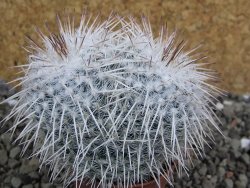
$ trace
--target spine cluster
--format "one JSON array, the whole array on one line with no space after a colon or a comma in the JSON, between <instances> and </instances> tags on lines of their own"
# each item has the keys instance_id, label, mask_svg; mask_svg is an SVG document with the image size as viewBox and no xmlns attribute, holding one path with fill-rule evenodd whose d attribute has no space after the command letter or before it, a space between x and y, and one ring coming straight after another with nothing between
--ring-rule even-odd
<instances>
[{"instance_id":1,"label":"spine cluster","mask_svg":"<svg viewBox=\"0 0 250 188\"><path fill-rule=\"evenodd\" d=\"M78 27L74 28L70 21L63 23L58 18L59 34L51 33L47 36L38 30L43 45L30 39L30 46L26 49L30 52L29 63L23 67L24 75L20 80L21 90L6 101L16 99L17 103L5 120L15 117L15 122L12 128L14 130L22 123L27 124L17 139L24 145L23 153L29 145L33 145L33 154L39 157L41 166L49 166L51 171L51 180L61 178L65 186L76 180L79 184L84 180L103 187L110 187L115 184L123 187L127 187L133 184L146 181L152 177L158 182L159 176L163 176L171 183L170 177L165 174L166 170L172 171L172 162L177 160L177 167L186 169L186 160L191 160L193 154L202 154L206 138L212 138L211 129L218 129L213 110L213 98L220 90L207 82L216 80L213 72L204 68L202 63L197 63L200 59L192 55L193 50L184 51L184 42L176 43L176 32L168 34L163 27L158 38L154 37L149 23L144 17L139 24L132 18L122 18L115 16L110 16L106 21L99 23L84 14Z\"/></svg>"}]
</instances>

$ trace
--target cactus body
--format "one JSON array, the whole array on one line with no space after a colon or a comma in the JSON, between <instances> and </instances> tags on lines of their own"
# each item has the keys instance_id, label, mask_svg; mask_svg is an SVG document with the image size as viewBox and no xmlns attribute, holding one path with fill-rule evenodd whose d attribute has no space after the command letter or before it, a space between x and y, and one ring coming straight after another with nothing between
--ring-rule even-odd
<instances>
[{"instance_id":1,"label":"cactus body","mask_svg":"<svg viewBox=\"0 0 250 188\"><path fill-rule=\"evenodd\" d=\"M191 51L183 52L184 43L174 44L176 32L168 36L163 30L158 38L154 38L149 24L144 17L141 25L135 22L132 18L127 19L112 17L99 25L95 20L91 26L87 17L83 16L79 27L75 29L69 22L64 26L59 19L60 35L51 34L47 37L39 31L43 43L43 47L31 40L29 62L24 70L25 74L21 81L22 90L7 100L16 99L17 103L5 121L15 115L16 119L13 130L21 123L26 121L26 125L18 138L24 146L24 152L31 143L34 147L34 154L40 158L41 165L49 165L51 172L51 179L62 178L65 186L74 181L80 182L84 179L92 180L92 184L96 179L102 187L109 187L114 184L124 187L153 178L158 182L160 174L170 181L169 177L165 173L165 169L172 169L171 162L176 160L179 167L186 168L186 159L189 159L192 152L196 154L202 152L206 137L211 137L210 126L217 128L212 107L212 97L219 91L213 86L208 84L208 80L215 79L212 72L203 68L191 54Z\"/></svg>"}]
</instances>

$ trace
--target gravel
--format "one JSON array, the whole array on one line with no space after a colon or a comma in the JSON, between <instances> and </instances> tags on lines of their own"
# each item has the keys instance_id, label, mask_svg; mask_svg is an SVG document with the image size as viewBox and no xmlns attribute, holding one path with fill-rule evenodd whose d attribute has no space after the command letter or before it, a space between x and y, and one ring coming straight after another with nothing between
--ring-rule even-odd
<instances>
[{"instance_id":1,"label":"gravel","mask_svg":"<svg viewBox=\"0 0 250 188\"><path fill-rule=\"evenodd\" d=\"M180 177L174 175L175 180L174 185L175 187L188 188L188 187L197 188L203 187L208 188L250 188L250 151L248 150L242 149L241 140L250 138L250 102L249 97L230 94L226 97L220 98L218 104L216 105L219 110L216 110L216 113L219 117L222 123L221 127L224 138L218 133L215 133L215 142L210 144L212 148L206 147L205 155L198 159L194 159L194 164L189 166L189 177L185 174Z\"/></svg>"},{"instance_id":2,"label":"gravel","mask_svg":"<svg viewBox=\"0 0 250 188\"><path fill-rule=\"evenodd\" d=\"M20 155L21 148L18 146L15 147L10 150L10 152L9 157L13 159L14 157L15 159L18 155L19 153Z\"/></svg>"},{"instance_id":3,"label":"gravel","mask_svg":"<svg viewBox=\"0 0 250 188\"><path fill-rule=\"evenodd\" d=\"M7 151L2 149L0 151L0 164L1 166L5 165L8 160L8 158Z\"/></svg>"},{"instance_id":4,"label":"gravel","mask_svg":"<svg viewBox=\"0 0 250 188\"><path fill-rule=\"evenodd\" d=\"M250 139L250 98L246 95L241 96L229 94L227 97L220 98L215 112L219 117L222 123L221 129L223 134L225 137L216 132L215 135L215 143L210 142L211 148L206 147L205 155L199 158L193 160L193 165L190 165L189 170L189 177L185 174L180 177L174 174L174 187L179 188L250 188L250 150L241 149L241 139ZM20 153L22 149L17 144L12 142L17 136L20 133L21 129L16 131L12 138L10 133L5 133L11 125L11 122L7 122L0 130L0 188L61 188L63 185L55 183L53 184L49 183L49 179L47 169L39 169L38 160L34 158L29 158L31 152L30 148L22 157ZM10 92L8 87L0 79L0 101L13 94L13 91ZM0 106L0 122L11 108L6 104Z\"/></svg>"},{"instance_id":5,"label":"gravel","mask_svg":"<svg viewBox=\"0 0 250 188\"><path fill-rule=\"evenodd\" d=\"M228 178L227 177L224 181L225 185L225 187L229 188L233 188L234 186L233 180Z\"/></svg>"},{"instance_id":6,"label":"gravel","mask_svg":"<svg viewBox=\"0 0 250 188\"><path fill-rule=\"evenodd\" d=\"M22 180L18 177L12 177L11 180L11 186L15 188L19 188L21 186L22 182Z\"/></svg>"}]
</instances>

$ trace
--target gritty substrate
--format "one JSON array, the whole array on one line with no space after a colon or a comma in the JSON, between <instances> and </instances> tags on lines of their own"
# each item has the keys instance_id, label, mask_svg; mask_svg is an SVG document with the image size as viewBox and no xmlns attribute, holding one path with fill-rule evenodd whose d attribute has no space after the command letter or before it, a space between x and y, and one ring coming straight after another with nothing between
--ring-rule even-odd
<instances>
[{"instance_id":1,"label":"gritty substrate","mask_svg":"<svg viewBox=\"0 0 250 188\"><path fill-rule=\"evenodd\" d=\"M174 184L174 188L184 188L188 187L197 188L203 187L204 188L224 188L250 188L250 152L241 148L241 138L250 138L250 98L246 96L240 96L228 95L227 97L219 98L220 102L217 103L218 108L221 109L216 111L222 123L221 129L225 137L216 132L215 135L215 143L211 143L212 149L207 146L205 153L207 155L202 158L193 160L194 164L190 168L189 177L185 174L181 177L175 175ZM16 144L12 143L10 133L2 134L11 126L11 122L8 122L0 131L0 188L8 188L12 187L17 188L58 188L63 186L59 184L52 185L49 181L47 170L43 169L39 171L38 160L34 159L27 159L32 151L28 151L24 156L20 156L21 148ZM7 96L11 94L6 86L0 83L0 101ZM7 105L0 105L0 120L6 115L11 108ZM16 137L20 130L17 130L12 140Z\"/></svg>"}]
</instances>

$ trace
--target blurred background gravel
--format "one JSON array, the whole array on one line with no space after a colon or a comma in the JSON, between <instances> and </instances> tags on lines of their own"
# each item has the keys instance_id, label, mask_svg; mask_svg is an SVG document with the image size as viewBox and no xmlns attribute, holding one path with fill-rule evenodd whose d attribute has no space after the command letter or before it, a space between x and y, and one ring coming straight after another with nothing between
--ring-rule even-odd
<instances>
[{"instance_id":1,"label":"blurred background gravel","mask_svg":"<svg viewBox=\"0 0 250 188\"><path fill-rule=\"evenodd\" d=\"M190 167L189 176L185 175L181 177L175 176L174 187L177 188L201 188L250 188L250 151L241 147L241 140L244 138L250 138L250 97L246 95L243 96L228 94L228 97L219 98L216 112L219 117L222 124L221 128L225 137L221 136L218 132L215 132L215 143L211 143L212 149L207 146L204 157L199 159L194 159L194 164ZM43 169L39 170L38 160L34 158L26 159L31 155L31 150L27 151L24 156L20 156L21 147L12 142L17 136L22 128L22 127L14 133L12 140L11 137L11 133L5 133L12 124L10 120L5 126L0 129L0 188L62 188L60 184L53 184L49 183L49 178L47 169ZM0 101L13 94L9 87L2 81L0 81ZM8 104L0 105L0 120L6 115L11 108Z\"/></svg>"}]
</instances>

